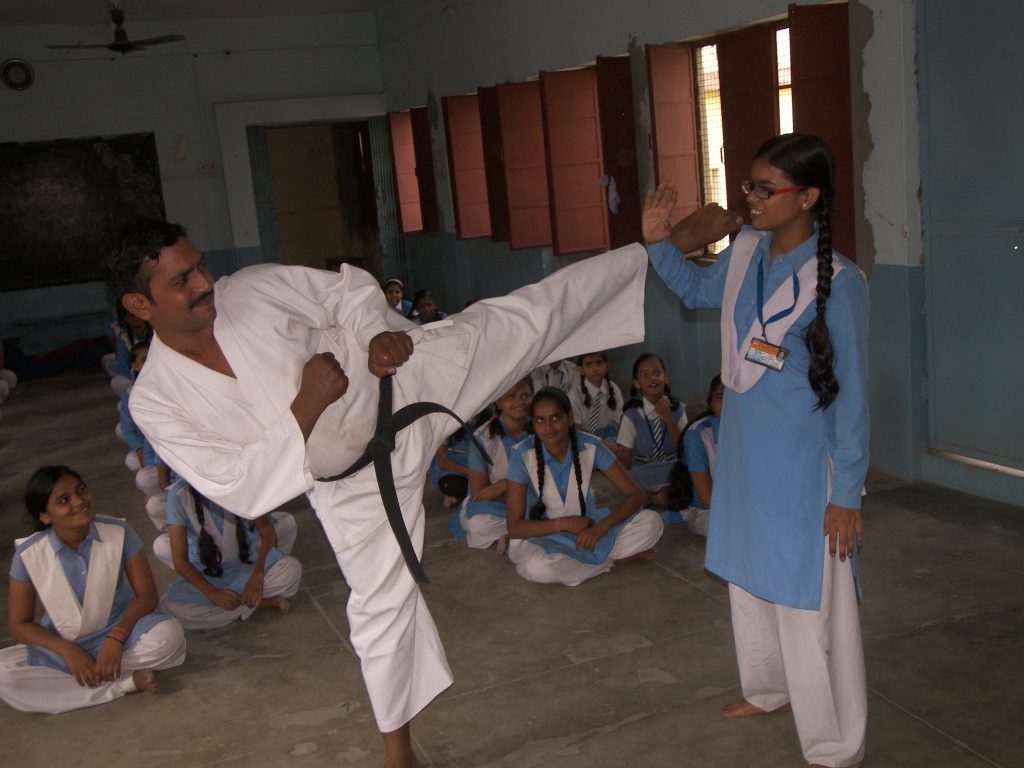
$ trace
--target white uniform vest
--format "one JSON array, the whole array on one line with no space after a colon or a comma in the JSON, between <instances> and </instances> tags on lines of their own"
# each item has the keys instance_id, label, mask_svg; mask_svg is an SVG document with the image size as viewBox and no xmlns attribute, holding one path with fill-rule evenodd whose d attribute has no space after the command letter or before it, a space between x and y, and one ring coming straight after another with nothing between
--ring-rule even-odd
<instances>
[{"instance_id":1,"label":"white uniform vest","mask_svg":"<svg viewBox=\"0 0 1024 768\"><path fill-rule=\"evenodd\" d=\"M79 637L94 633L105 628L113 602L121 567L125 530L122 526L101 522L103 518L97 517L94 523L99 536L92 541L84 599L80 604L50 543L48 536L42 536L31 546L21 552L21 558L32 581L33 586L55 628L64 639L72 641Z\"/></svg>"},{"instance_id":2,"label":"white uniform vest","mask_svg":"<svg viewBox=\"0 0 1024 768\"><path fill-rule=\"evenodd\" d=\"M752 258L762 237L769 233L744 230L737 237L732 247L721 308L722 377L724 385L742 394L753 387L768 368L746 360L745 356L754 337L760 335L760 324L756 321L752 324L741 344L738 341L734 316L736 300ZM763 308L763 316L767 318L791 306L796 301L793 311L786 317L772 323L766 329L767 342L780 346L787 332L816 297L818 262L812 256L798 271L799 295L794 298L791 281L786 281L767 299ZM833 253L833 277L843 271L844 265Z\"/></svg>"}]
</instances>

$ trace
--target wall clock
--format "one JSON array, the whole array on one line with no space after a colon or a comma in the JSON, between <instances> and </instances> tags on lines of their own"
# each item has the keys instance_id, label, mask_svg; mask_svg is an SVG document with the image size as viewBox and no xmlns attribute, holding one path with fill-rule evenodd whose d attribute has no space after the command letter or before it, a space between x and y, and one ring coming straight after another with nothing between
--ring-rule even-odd
<instances>
[{"instance_id":1,"label":"wall clock","mask_svg":"<svg viewBox=\"0 0 1024 768\"><path fill-rule=\"evenodd\" d=\"M5 61L0 68L0 77L5 85L11 89L20 91L28 89L34 83L34 73L30 64L22 59L12 58Z\"/></svg>"}]
</instances>

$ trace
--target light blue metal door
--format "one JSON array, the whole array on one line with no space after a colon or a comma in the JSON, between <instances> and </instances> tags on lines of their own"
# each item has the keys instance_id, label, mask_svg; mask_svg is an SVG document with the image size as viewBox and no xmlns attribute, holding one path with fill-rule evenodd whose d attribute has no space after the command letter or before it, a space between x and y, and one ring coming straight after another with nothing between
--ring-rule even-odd
<instances>
[{"instance_id":1,"label":"light blue metal door","mask_svg":"<svg viewBox=\"0 0 1024 768\"><path fill-rule=\"evenodd\" d=\"M979 2L929 2L919 2L919 42L926 295L930 436L931 448L1024 470L1024 144L1024 45L1024 11L1017 0L983 0Z\"/></svg>"}]
</instances>

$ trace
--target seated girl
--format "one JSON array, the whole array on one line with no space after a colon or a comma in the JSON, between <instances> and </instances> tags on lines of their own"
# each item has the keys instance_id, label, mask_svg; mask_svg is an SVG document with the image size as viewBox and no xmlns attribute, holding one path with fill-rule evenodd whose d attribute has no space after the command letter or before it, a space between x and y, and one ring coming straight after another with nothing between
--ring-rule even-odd
<instances>
[{"instance_id":1,"label":"seated girl","mask_svg":"<svg viewBox=\"0 0 1024 768\"><path fill-rule=\"evenodd\" d=\"M449 508L457 504L467 497L469 490L469 456L473 449L470 433L476 426L489 420L492 414L489 408L466 423L469 430L462 428L450 436L437 450L428 471L431 482L444 496L444 507Z\"/></svg>"},{"instance_id":2,"label":"seated girl","mask_svg":"<svg viewBox=\"0 0 1024 768\"><path fill-rule=\"evenodd\" d=\"M677 458L677 447L686 419L685 408L671 393L668 386L668 376L661 357L652 353L643 353L636 359L633 368L631 398L624 407L619 433L616 440L621 447L619 459L639 485L651 495L651 500L657 504L671 504L669 492L670 477Z\"/></svg>"},{"instance_id":3,"label":"seated girl","mask_svg":"<svg viewBox=\"0 0 1024 768\"><path fill-rule=\"evenodd\" d=\"M602 351L583 355L579 360L579 368L582 374L579 386L572 388L568 393L572 404L574 421L582 429L607 441L614 441L618 433L622 416L623 400L620 388L610 379L607 354Z\"/></svg>"},{"instance_id":4,"label":"seated girl","mask_svg":"<svg viewBox=\"0 0 1024 768\"><path fill-rule=\"evenodd\" d=\"M398 278L390 278L383 283L382 288L389 306L398 313L404 316L408 316L412 311L412 304L409 300L405 298L404 285Z\"/></svg>"},{"instance_id":5,"label":"seated girl","mask_svg":"<svg viewBox=\"0 0 1024 768\"><path fill-rule=\"evenodd\" d=\"M429 291L425 289L421 289L415 293L412 303L412 311L408 318L413 321L421 325L445 319L447 314L439 309L435 300Z\"/></svg>"},{"instance_id":6,"label":"seated girl","mask_svg":"<svg viewBox=\"0 0 1024 768\"><path fill-rule=\"evenodd\" d=\"M514 445L527 437L526 430L529 417L529 407L533 392L529 378L524 378L505 393L495 403L495 415L489 422L476 431L475 435L486 451L490 466L474 447L469 450L469 496L450 519L449 526L456 538L464 538L470 547L485 549L499 541L499 551L503 551L507 538L505 495L509 461Z\"/></svg>"},{"instance_id":7,"label":"seated girl","mask_svg":"<svg viewBox=\"0 0 1024 768\"><path fill-rule=\"evenodd\" d=\"M659 514L642 508L647 496L598 438L575 430L568 396L556 388L544 388L532 400L531 417L535 435L516 446L510 464L506 496L510 559L516 563L518 573L527 580L573 586L611 569L613 564L633 559L654 559L654 546L663 533L663 522ZM624 498L616 510L597 509L591 486L593 471L602 471Z\"/></svg>"},{"instance_id":8,"label":"seated girl","mask_svg":"<svg viewBox=\"0 0 1024 768\"><path fill-rule=\"evenodd\" d=\"M132 358L131 351L135 344L150 341L152 337L152 330L146 322L118 305L116 311L117 319L110 323L108 335L114 351L103 356L100 363L111 378L111 386L119 397L132 387Z\"/></svg>"},{"instance_id":9,"label":"seated girl","mask_svg":"<svg viewBox=\"0 0 1024 768\"><path fill-rule=\"evenodd\" d=\"M183 480L178 480L167 490L167 532L154 541L154 554L182 576L167 589L161 604L178 618L187 629L209 629L223 626L237 619L246 619L260 608L275 608L283 613L289 610L288 598L298 592L302 571L299 561L289 555L297 535L294 517L286 513L273 513L255 519L255 531L243 520L203 497Z\"/></svg>"},{"instance_id":10,"label":"seated girl","mask_svg":"<svg viewBox=\"0 0 1024 768\"><path fill-rule=\"evenodd\" d=\"M0 650L0 696L9 706L22 711L54 714L111 701L136 691L156 692L155 672L182 664L186 647L182 625L168 614L156 613L157 593L141 540L123 520L95 515L91 493L78 473L65 466L46 466L36 471L26 487L25 505L39 532L17 542L10 569L9 616L12 637L21 644ZM34 620L37 598L46 610L40 621Z\"/></svg>"},{"instance_id":11,"label":"seated girl","mask_svg":"<svg viewBox=\"0 0 1024 768\"><path fill-rule=\"evenodd\" d=\"M724 393L724 386L719 374L711 380L707 399L708 409L687 425L682 437L682 458L673 471L673 485L678 487L679 499L670 504L682 511L663 513L667 523L686 523L691 532L706 537L708 528L716 450Z\"/></svg>"}]
</instances>

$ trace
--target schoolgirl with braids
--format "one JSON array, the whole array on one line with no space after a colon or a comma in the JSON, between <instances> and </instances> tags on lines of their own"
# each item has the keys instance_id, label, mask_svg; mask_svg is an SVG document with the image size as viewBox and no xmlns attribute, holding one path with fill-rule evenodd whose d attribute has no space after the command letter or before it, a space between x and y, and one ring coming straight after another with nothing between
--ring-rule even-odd
<instances>
[{"instance_id":1,"label":"schoolgirl with braids","mask_svg":"<svg viewBox=\"0 0 1024 768\"><path fill-rule=\"evenodd\" d=\"M470 548L485 549L497 543L499 551L503 552L507 541L505 494L509 462L513 447L527 436L530 400L534 394L530 377L524 377L494 402L493 416L475 431L475 436L485 450L490 463L474 448L468 448L467 461L469 484L468 496L449 519L449 527L454 536L465 540Z\"/></svg>"},{"instance_id":2,"label":"schoolgirl with braids","mask_svg":"<svg viewBox=\"0 0 1024 768\"><path fill-rule=\"evenodd\" d=\"M569 397L558 388L547 387L535 394L529 413L535 434L515 447L510 464L506 495L510 559L516 564L518 573L527 580L573 586L611 569L613 564L635 559L654 559L654 547L664 531L660 515L642 508L647 496L598 437L575 430ZM590 482L595 471L603 472L624 498L615 510L597 508Z\"/></svg>"},{"instance_id":3,"label":"schoolgirl with braids","mask_svg":"<svg viewBox=\"0 0 1024 768\"><path fill-rule=\"evenodd\" d=\"M815 136L794 133L768 139L758 150L743 188L751 219L712 266L702 269L687 261L669 241L669 217L676 194L669 185L648 194L642 221L653 267L688 307L721 307L723 400L705 567L730 583L733 625L743 697L724 706L723 715L737 718L792 707L805 758L810 765L859 766L865 753L866 689L858 613L857 549L862 540L860 497L868 465L867 353L868 303L866 279L853 263L832 249L835 163L826 145Z\"/></svg>"},{"instance_id":4,"label":"schoolgirl with braids","mask_svg":"<svg viewBox=\"0 0 1024 768\"><path fill-rule=\"evenodd\" d=\"M178 480L167 491L167 512L168 532L154 540L154 553L181 576L168 589L160 604L176 616L186 629L208 629L223 626L237 619L246 619L259 608L274 608L285 614L289 609L288 599L298 591L302 571L300 562L289 554L295 539L296 525L291 515L277 512L250 521L239 518L205 498L182 480Z\"/></svg>"},{"instance_id":5,"label":"schoolgirl with braids","mask_svg":"<svg viewBox=\"0 0 1024 768\"><path fill-rule=\"evenodd\" d=\"M620 421L622 417L623 399L621 390L610 378L608 357L605 352L593 352L580 357L578 363L581 375L579 385L574 387L568 392L572 405L574 419L581 429L609 441L613 441L618 433ZM614 441L609 447L614 451Z\"/></svg>"},{"instance_id":6,"label":"schoolgirl with braids","mask_svg":"<svg viewBox=\"0 0 1024 768\"><path fill-rule=\"evenodd\" d=\"M680 436L687 420L685 408L679 400L673 396L669 387L669 378L662 357L649 352L640 355L634 362L630 398L625 405L616 442L620 446L619 459L642 488L652 496L652 501L666 506L677 493L671 486L671 474L676 461Z\"/></svg>"}]
</instances>

